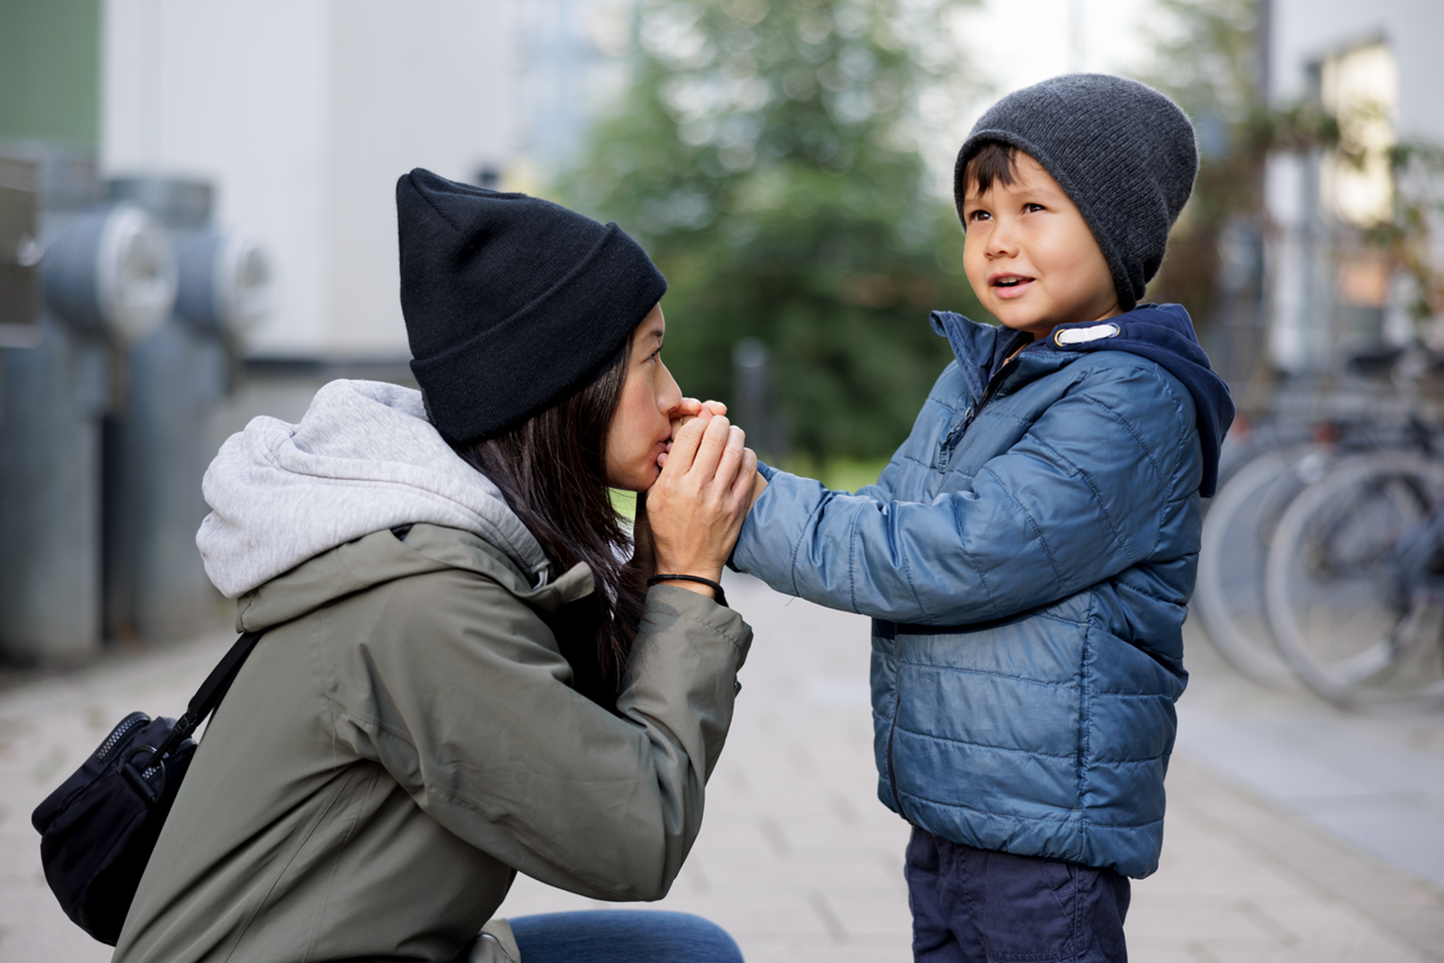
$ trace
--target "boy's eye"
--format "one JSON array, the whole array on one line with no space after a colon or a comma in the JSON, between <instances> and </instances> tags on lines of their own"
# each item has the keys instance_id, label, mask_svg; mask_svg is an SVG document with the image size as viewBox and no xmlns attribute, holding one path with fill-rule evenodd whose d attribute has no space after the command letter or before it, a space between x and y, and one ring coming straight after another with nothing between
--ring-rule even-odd
<instances>
[{"instance_id":1,"label":"boy's eye","mask_svg":"<svg viewBox=\"0 0 1444 963\"><path fill-rule=\"evenodd\" d=\"M1023 205L1024 212L1029 213L1037 211L1042 211L1046 209L1043 205L1037 203L1029 202Z\"/></svg>"},{"instance_id":2,"label":"boy's eye","mask_svg":"<svg viewBox=\"0 0 1444 963\"><path fill-rule=\"evenodd\" d=\"M989 219L989 213L981 209L972 211L967 213L967 220L972 221L983 221Z\"/></svg>"}]
</instances>

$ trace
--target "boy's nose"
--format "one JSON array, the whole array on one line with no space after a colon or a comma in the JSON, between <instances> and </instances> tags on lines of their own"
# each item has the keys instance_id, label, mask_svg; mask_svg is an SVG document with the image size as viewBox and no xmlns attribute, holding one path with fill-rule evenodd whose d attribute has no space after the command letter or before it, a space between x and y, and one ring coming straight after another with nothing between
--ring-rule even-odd
<instances>
[{"instance_id":1,"label":"boy's nose","mask_svg":"<svg viewBox=\"0 0 1444 963\"><path fill-rule=\"evenodd\" d=\"M1009 219L999 218L994 221L988 234L987 243L985 247L985 253L990 257L1011 256L1017 252L1016 234L1014 226Z\"/></svg>"}]
</instances>

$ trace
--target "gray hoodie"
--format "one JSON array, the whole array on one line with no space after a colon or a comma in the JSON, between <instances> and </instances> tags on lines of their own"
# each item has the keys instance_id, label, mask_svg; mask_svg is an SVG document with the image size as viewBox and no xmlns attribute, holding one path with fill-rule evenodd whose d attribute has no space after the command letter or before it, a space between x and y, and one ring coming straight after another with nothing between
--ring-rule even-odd
<instances>
[{"instance_id":1,"label":"gray hoodie","mask_svg":"<svg viewBox=\"0 0 1444 963\"><path fill-rule=\"evenodd\" d=\"M337 380L322 387L298 425L261 415L226 441L204 477L203 494L213 510L201 524L196 540L209 578L227 598L237 598L315 555L370 533L410 523L426 522L472 532L498 548L538 582L546 582L548 562L539 544L506 504L496 486L457 456L427 419L419 391L381 382Z\"/></svg>"}]
</instances>

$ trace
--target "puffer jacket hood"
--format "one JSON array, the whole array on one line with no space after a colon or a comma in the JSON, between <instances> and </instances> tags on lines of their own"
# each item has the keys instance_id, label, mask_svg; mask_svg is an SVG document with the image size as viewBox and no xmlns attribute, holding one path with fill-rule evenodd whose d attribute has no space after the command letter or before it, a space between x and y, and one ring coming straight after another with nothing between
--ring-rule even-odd
<instances>
[{"instance_id":1,"label":"puffer jacket hood","mask_svg":"<svg viewBox=\"0 0 1444 963\"><path fill-rule=\"evenodd\" d=\"M484 538L539 583L546 582L548 561L540 545L506 503L497 486L466 463L446 443L427 419L419 391L381 382L337 380L322 387L298 425L261 415L225 442L206 473L202 491L212 511L203 521L196 538L209 578L226 597L237 598L308 559L367 534L410 523L429 523L463 530Z\"/></svg>"},{"instance_id":2,"label":"puffer jacket hood","mask_svg":"<svg viewBox=\"0 0 1444 963\"><path fill-rule=\"evenodd\" d=\"M1180 304L1149 304L1106 320L1063 324L1054 328L1048 338L1027 346L1026 351L1085 352L1108 350L1125 351L1154 361L1185 385L1195 401L1197 427L1203 454L1203 475L1199 490L1204 497L1213 497L1217 487L1219 457L1223 439L1236 413L1227 384L1212 370L1209 359L1199 343L1188 313ZM979 327L956 314L935 311L931 322L934 330L948 338L957 358L977 361ZM1029 335L997 329L993 370ZM976 395L983 395L984 384L974 385Z\"/></svg>"}]
</instances>

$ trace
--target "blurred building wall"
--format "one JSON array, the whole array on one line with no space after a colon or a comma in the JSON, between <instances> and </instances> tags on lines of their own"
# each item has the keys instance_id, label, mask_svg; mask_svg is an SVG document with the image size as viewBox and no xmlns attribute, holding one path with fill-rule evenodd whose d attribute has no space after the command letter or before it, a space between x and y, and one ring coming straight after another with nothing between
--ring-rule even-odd
<instances>
[{"instance_id":1,"label":"blurred building wall","mask_svg":"<svg viewBox=\"0 0 1444 963\"><path fill-rule=\"evenodd\" d=\"M398 176L419 165L457 180L474 181L482 168L503 169L517 151L520 125L517 26L521 0L251 0L102 0L101 162L106 174L163 173L202 177L218 185L218 223L249 227L267 245L278 273L277 309L252 338L251 353L269 355L407 356L397 291L394 185Z\"/></svg>"},{"instance_id":2,"label":"blurred building wall","mask_svg":"<svg viewBox=\"0 0 1444 963\"><path fill-rule=\"evenodd\" d=\"M1309 68L1326 57L1373 40L1385 40L1394 52L1399 65L1398 131L1404 136L1426 135L1444 141L1444 99L1438 95L1444 84L1444 62L1440 56L1440 45L1444 40L1444 2L1429 0L1272 0L1270 92L1275 99L1296 100L1309 94Z\"/></svg>"},{"instance_id":3,"label":"blurred building wall","mask_svg":"<svg viewBox=\"0 0 1444 963\"><path fill-rule=\"evenodd\" d=\"M626 77L622 57L629 51L631 42L630 19L635 0L529 0L521 6L522 82L522 113L521 147L535 174L545 179L575 159L593 117L625 92Z\"/></svg>"},{"instance_id":4,"label":"blurred building wall","mask_svg":"<svg viewBox=\"0 0 1444 963\"><path fill-rule=\"evenodd\" d=\"M1386 113L1394 138L1444 142L1444 62L1438 47L1444 36L1444 2L1429 0L1270 0L1269 86L1271 102L1279 105L1328 96L1324 76L1353 52L1380 52L1389 76L1375 83L1394 98ZM1318 158L1286 155L1271 160L1267 178L1267 204L1280 233L1273 246L1270 355L1283 371L1301 373L1326 367L1334 361L1342 339L1366 340L1372 333L1349 330L1350 320L1377 306L1379 316L1374 321L1379 339L1400 341L1407 337L1409 323L1396 303L1348 304L1349 291L1368 287L1367 278L1347 276L1332 259L1329 232L1339 204L1330 202L1329 165Z\"/></svg>"},{"instance_id":5,"label":"blurred building wall","mask_svg":"<svg viewBox=\"0 0 1444 963\"><path fill-rule=\"evenodd\" d=\"M43 139L70 147L93 150L97 144L99 103L98 55L100 24L100 0L0 0L0 131L0 138Z\"/></svg>"}]
</instances>

